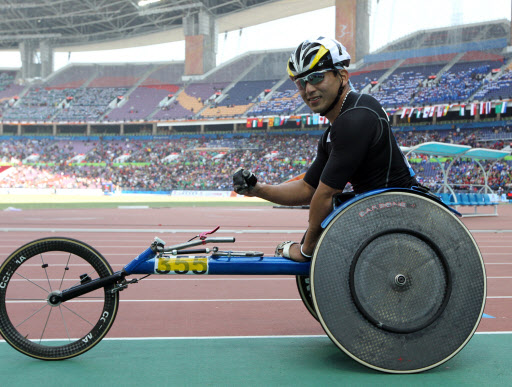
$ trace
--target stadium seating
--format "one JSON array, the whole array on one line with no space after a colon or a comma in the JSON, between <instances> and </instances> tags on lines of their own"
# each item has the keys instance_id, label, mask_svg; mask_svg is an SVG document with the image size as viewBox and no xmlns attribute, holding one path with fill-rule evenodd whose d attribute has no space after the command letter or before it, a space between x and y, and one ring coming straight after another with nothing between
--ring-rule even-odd
<instances>
[{"instance_id":1,"label":"stadium seating","mask_svg":"<svg viewBox=\"0 0 512 387\"><path fill-rule=\"evenodd\" d=\"M292 82L288 80L283 68L289 54L288 50L271 51L247 53L215 68L203 76L198 78L182 79L184 72L184 62L145 64L103 65L82 64L68 65L51 76L41 85L30 89L26 94L20 95L24 87L14 85L15 72L0 72L0 101L19 94L20 103L0 106L3 121L44 121L51 119L66 122L83 122L104 119L108 121L171 120L251 117L310 113L309 108L304 104ZM511 59L495 53L470 51L464 54L451 53L427 56L415 56L398 61L397 59L365 63L350 72L350 81L356 91L366 90L371 85L371 94L392 111L402 106L468 102L472 100L487 99L512 98L512 71L507 67L503 68L499 75L490 79L491 71L500 68ZM60 102L58 94L53 99L49 90L65 90L73 99L68 106L58 106ZM116 98L115 94L126 97L127 102L117 107L108 105ZM32 101L38 99L47 100L47 107L36 106ZM169 95L174 96L172 103L160 103ZM401 64L389 75L385 75L398 64ZM440 72L450 63L448 70ZM428 38L437 40L433 34Z\"/></svg>"},{"instance_id":2,"label":"stadium seating","mask_svg":"<svg viewBox=\"0 0 512 387\"><path fill-rule=\"evenodd\" d=\"M405 105L409 104L414 95L427 79L431 75L436 75L442 69L443 65L424 65L426 66L402 67L398 68L381 84L376 87L371 93L374 97L380 101L383 106L387 107Z\"/></svg>"},{"instance_id":3,"label":"stadium seating","mask_svg":"<svg viewBox=\"0 0 512 387\"><path fill-rule=\"evenodd\" d=\"M74 88L78 88L82 86L94 76L96 72L96 65L69 65L53 74L49 79L47 83L47 88L70 89Z\"/></svg>"}]
</instances>

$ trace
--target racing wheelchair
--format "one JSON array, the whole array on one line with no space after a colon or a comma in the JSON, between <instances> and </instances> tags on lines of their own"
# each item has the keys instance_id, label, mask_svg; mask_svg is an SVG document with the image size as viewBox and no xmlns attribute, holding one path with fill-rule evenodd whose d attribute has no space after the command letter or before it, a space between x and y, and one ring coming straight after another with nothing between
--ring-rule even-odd
<instances>
[{"instance_id":1,"label":"racing wheelchair","mask_svg":"<svg viewBox=\"0 0 512 387\"><path fill-rule=\"evenodd\" d=\"M353 359L370 368L389 373L411 373L425 371L446 362L462 350L476 331L483 313L486 297L486 280L484 264L475 240L459 219L456 211L447 206L436 196L414 189L382 189L359 195L338 205L322 224L324 229L310 262L295 262L282 257L265 256L257 251L221 251L215 244L236 242L234 238L210 236L215 230L201 234L189 241L168 246L159 238L119 271L114 272L108 262L96 249L80 241L63 237L48 237L29 242L15 251L0 265L0 333L9 344L21 353L43 360L61 360L77 356L89 350L103 339L113 324L118 310L120 291L140 281L132 275L244 275L296 275L299 293L307 309L317 319L332 342ZM50 340L46 337L66 337L63 341Z\"/></svg>"}]
</instances>

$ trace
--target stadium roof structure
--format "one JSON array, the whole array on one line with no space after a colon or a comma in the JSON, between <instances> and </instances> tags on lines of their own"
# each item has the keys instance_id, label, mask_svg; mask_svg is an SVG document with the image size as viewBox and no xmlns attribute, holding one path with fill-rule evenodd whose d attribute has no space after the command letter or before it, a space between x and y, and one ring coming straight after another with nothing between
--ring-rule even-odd
<instances>
[{"instance_id":1,"label":"stadium roof structure","mask_svg":"<svg viewBox=\"0 0 512 387\"><path fill-rule=\"evenodd\" d=\"M377 50L376 53L400 51L401 50L415 50L454 45L460 45L472 42L479 42L502 39L508 41L510 34L511 22L506 19L447 27L416 31L404 36Z\"/></svg>"},{"instance_id":2,"label":"stadium roof structure","mask_svg":"<svg viewBox=\"0 0 512 387\"><path fill-rule=\"evenodd\" d=\"M139 40L143 45L183 40L183 18L205 10L216 18L219 33L243 28L265 22L334 5L334 0L320 0L313 2L306 0L293 0L293 7L288 0L110 0L0 0L0 49L17 49L20 42L31 40L48 40L53 48L62 48L62 51L83 46L119 41L128 41L133 38L146 37ZM123 46L127 47L138 45L132 43ZM154 34L154 39L146 39ZM168 34L157 35L164 32Z\"/></svg>"}]
</instances>

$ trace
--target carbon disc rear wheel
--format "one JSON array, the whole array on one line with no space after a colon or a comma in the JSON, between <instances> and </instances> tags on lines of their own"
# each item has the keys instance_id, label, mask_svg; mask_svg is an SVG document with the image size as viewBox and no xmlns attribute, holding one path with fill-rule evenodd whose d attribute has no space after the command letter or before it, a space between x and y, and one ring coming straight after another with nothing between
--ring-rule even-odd
<instances>
[{"instance_id":1,"label":"carbon disc rear wheel","mask_svg":"<svg viewBox=\"0 0 512 387\"><path fill-rule=\"evenodd\" d=\"M296 278L296 282L299 293L304 305L311 315L313 317L318 321L318 316L314 307L311 291L311 282L309 276L297 275Z\"/></svg>"},{"instance_id":2,"label":"carbon disc rear wheel","mask_svg":"<svg viewBox=\"0 0 512 387\"><path fill-rule=\"evenodd\" d=\"M9 344L17 350L29 356L44 360L62 360L82 354L93 347L106 335L114 320L118 309L119 297L117 292L111 293L108 287L100 289L55 306L48 301L51 295L80 284L80 276L86 274L92 279L104 277L114 274L111 267L101 254L90 246L74 239L56 237L36 240L23 246L10 255L0 268L0 333Z\"/></svg>"},{"instance_id":3,"label":"carbon disc rear wheel","mask_svg":"<svg viewBox=\"0 0 512 387\"><path fill-rule=\"evenodd\" d=\"M486 280L484 264L477 245L469 231L449 209L434 200L412 193L390 191L362 198L343 209L327 226L318 243L313 257L310 276L313 303L322 326L335 345L361 364L377 370L392 373L409 373L425 371L446 362L463 349L475 332L482 316L486 298Z\"/></svg>"}]
</instances>

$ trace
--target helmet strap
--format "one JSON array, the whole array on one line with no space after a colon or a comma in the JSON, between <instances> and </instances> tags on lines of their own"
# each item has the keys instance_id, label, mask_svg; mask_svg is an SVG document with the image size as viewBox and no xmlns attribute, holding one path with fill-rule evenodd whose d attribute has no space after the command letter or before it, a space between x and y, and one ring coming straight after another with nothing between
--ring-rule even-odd
<instances>
[{"instance_id":1,"label":"helmet strap","mask_svg":"<svg viewBox=\"0 0 512 387\"><path fill-rule=\"evenodd\" d=\"M319 114L322 116L326 116L336 105L339 101L343 92L344 87L343 82L343 80L342 80L339 88L338 91L337 95L334 100L328 108L324 111Z\"/></svg>"}]
</instances>

